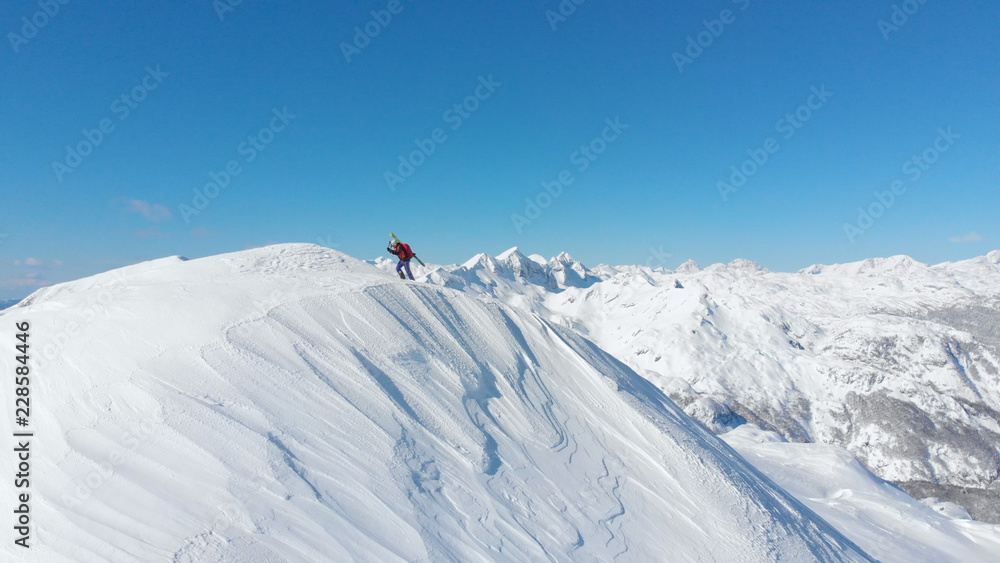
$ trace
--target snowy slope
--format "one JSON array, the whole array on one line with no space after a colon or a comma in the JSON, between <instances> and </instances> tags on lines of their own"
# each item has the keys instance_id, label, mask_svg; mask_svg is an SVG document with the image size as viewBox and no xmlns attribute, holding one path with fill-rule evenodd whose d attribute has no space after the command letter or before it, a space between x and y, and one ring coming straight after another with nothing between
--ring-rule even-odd
<instances>
[{"instance_id":1,"label":"snowy slope","mask_svg":"<svg viewBox=\"0 0 1000 563\"><path fill-rule=\"evenodd\" d=\"M952 503L928 501L925 506L897 487L875 476L860 464L855 457L843 448L824 444L786 442L777 433L762 431L748 423L721 436L746 459L829 522L847 535L869 554L880 561L919 562L933 563L947 561L996 561L1000 555L1000 526L971 520L967 512Z\"/></svg>"},{"instance_id":2,"label":"snowy slope","mask_svg":"<svg viewBox=\"0 0 1000 563\"><path fill-rule=\"evenodd\" d=\"M30 320L37 365L33 381L32 427L37 433L32 469L33 556L38 560L113 561L532 560L807 561L869 560L854 544L763 475L680 410L654 386L586 340L531 313L428 284L404 282L338 252L311 245L280 245L197 260L163 259L40 290L17 307L0 313L1 338L11 343L13 321ZM559 283L586 283L570 266ZM11 480L3 479L3 498L14 498ZM5 541L4 558L23 555Z\"/></svg>"},{"instance_id":3,"label":"snowy slope","mask_svg":"<svg viewBox=\"0 0 1000 563\"><path fill-rule=\"evenodd\" d=\"M974 487L1000 507L1000 492L997 487L1000 463L1000 250L972 260L930 266L902 256L831 266L816 265L796 273L774 273L743 259L702 269L690 261L675 271L634 266L585 268L564 254L547 262L512 249L497 258L482 255L461 266L438 267L424 272L422 280L492 297L532 311L588 337L661 388L690 413L719 433L749 421L793 440L830 443L848 448L880 477L917 489L930 482L946 487ZM997 520L1000 516L980 509L981 517Z\"/></svg>"}]
</instances>

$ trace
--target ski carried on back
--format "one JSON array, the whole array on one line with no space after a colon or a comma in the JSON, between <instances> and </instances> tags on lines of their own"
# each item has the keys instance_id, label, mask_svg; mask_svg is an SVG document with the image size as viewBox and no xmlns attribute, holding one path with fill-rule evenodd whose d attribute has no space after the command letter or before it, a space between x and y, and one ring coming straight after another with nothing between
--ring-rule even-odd
<instances>
[{"instance_id":1,"label":"ski carried on back","mask_svg":"<svg viewBox=\"0 0 1000 563\"><path fill-rule=\"evenodd\" d=\"M394 241L400 244L404 244L403 243L394 233L390 233L390 235ZM414 254L413 258L417 260L421 265L426 267L426 266L419 257L418 257Z\"/></svg>"}]
</instances>

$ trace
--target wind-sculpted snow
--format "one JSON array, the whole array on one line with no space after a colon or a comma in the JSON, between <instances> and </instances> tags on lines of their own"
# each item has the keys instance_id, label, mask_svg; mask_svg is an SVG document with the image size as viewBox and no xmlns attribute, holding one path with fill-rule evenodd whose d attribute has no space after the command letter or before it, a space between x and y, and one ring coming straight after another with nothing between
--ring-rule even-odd
<instances>
[{"instance_id":1,"label":"wind-sculpted snow","mask_svg":"<svg viewBox=\"0 0 1000 563\"><path fill-rule=\"evenodd\" d=\"M812 266L795 273L773 273L746 259L702 268L689 261L676 271L633 266L585 268L574 262L587 284L560 284L553 277L561 260L534 260L540 267L529 280L514 268L524 257L514 248L495 260L433 269L422 279L497 298L582 333L667 392L677 403L716 432L724 432L746 422L777 432L790 440L825 442L846 447L881 477L896 482L929 482L994 491L1000 468L1000 250L972 260L929 266L904 256L872 259L853 264Z\"/></svg>"},{"instance_id":2,"label":"wind-sculpted snow","mask_svg":"<svg viewBox=\"0 0 1000 563\"><path fill-rule=\"evenodd\" d=\"M946 561L968 562L977 561L995 561L1000 550L1000 526L970 520L967 512L953 504L932 499L918 502L898 487L876 477L860 464L852 454L836 446L821 444L787 443L776 434L745 425L723 435L724 439L752 463L789 492L794 494L825 519L846 533L871 555L881 561L940 563Z\"/></svg>"},{"instance_id":3,"label":"wind-sculpted snow","mask_svg":"<svg viewBox=\"0 0 1000 563\"><path fill-rule=\"evenodd\" d=\"M281 245L198 260L165 259L42 290L2 318L30 319L39 343L68 322L78 326L38 376L33 414L39 441L32 483L37 537L31 554L40 560L177 561L571 561L870 561L860 549L684 413L654 385L577 334L529 312L433 285L404 282L338 252L311 245ZM570 265L555 285L591 283ZM99 309L90 306L97 291L110 296ZM7 544L2 548L7 557L24 555ZM4 497L12 498L11 483L5 480Z\"/></svg>"}]
</instances>

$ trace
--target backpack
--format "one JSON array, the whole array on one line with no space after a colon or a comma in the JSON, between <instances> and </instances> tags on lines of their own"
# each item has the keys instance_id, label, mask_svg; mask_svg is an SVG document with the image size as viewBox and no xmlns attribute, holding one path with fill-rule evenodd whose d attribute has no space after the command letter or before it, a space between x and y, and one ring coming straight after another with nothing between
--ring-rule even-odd
<instances>
[{"instance_id":1,"label":"backpack","mask_svg":"<svg viewBox=\"0 0 1000 563\"><path fill-rule=\"evenodd\" d=\"M399 249L398 256L400 260L406 260L410 259L415 255L410 247L407 243L403 243L399 245Z\"/></svg>"}]
</instances>

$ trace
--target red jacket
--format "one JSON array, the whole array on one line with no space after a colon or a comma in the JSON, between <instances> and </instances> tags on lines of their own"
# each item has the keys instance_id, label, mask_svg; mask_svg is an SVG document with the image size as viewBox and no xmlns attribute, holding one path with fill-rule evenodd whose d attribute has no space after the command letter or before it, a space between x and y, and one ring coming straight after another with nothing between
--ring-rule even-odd
<instances>
[{"instance_id":1,"label":"red jacket","mask_svg":"<svg viewBox=\"0 0 1000 563\"><path fill-rule=\"evenodd\" d=\"M392 253L398 256L400 260L407 260L412 259L415 255L410 246L406 243L400 243L395 249Z\"/></svg>"}]
</instances>

